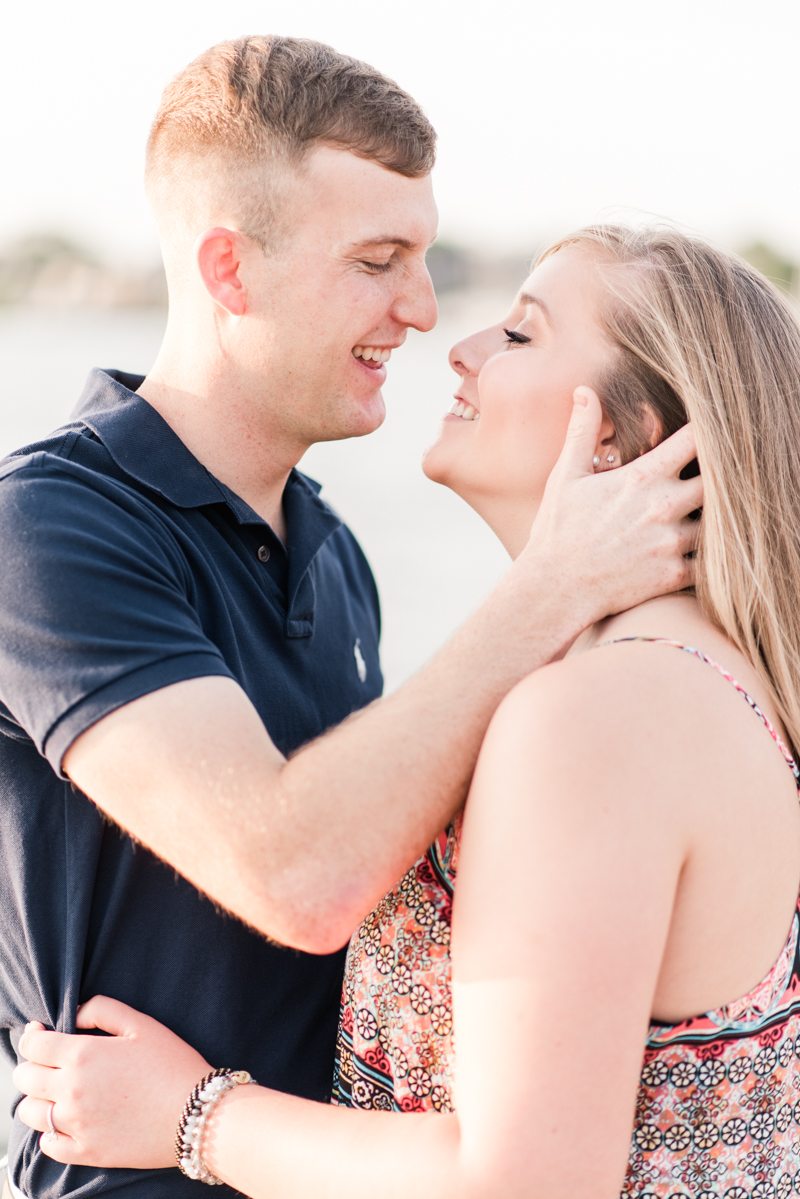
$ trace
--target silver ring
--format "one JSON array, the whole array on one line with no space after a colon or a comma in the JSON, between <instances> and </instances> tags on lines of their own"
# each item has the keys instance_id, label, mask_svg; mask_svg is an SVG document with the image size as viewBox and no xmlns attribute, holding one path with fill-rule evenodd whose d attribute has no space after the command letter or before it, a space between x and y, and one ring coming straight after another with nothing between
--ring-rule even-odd
<instances>
[{"instance_id":1,"label":"silver ring","mask_svg":"<svg viewBox=\"0 0 800 1199\"><path fill-rule=\"evenodd\" d=\"M45 1135L46 1139L57 1140L59 1134L54 1124L53 1117L53 1112L55 1104L51 1103L47 1110L47 1115L48 1131Z\"/></svg>"}]
</instances>

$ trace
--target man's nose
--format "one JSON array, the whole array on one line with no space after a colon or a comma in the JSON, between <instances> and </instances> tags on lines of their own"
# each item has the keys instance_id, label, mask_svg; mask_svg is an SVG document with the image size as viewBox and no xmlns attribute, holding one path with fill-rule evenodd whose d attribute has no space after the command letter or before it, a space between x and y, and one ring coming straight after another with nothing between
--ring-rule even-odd
<instances>
[{"instance_id":1,"label":"man's nose","mask_svg":"<svg viewBox=\"0 0 800 1199\"><path fill-rule=\"evenodd\" d=\"M449 356L449 362L452 369L461 376L478 375L486 361L503 346L503 332L501 326L493 326L468 336L452 347Z\"/></svg>"},{"instance_id":2,"label":"man's nose","mask_svg":"<svg viewBox=\"0 0 800 1199\"><path fill-rule=\"evenodd\" d=\"M417 270L408 272L404 278L405 284L393 307L393 314L396 320L406 327L412 327L422 332L430 331L435 325L438 315L438 307L432 281L427 268L423 265Z\"/></svg>"}]
</instances>

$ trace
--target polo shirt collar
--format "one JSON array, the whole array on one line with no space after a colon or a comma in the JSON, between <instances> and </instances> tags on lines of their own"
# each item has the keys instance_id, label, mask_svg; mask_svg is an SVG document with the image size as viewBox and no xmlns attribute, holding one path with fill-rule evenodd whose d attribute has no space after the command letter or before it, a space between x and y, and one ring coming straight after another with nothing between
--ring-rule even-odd
<instances>
[{"instance_id":1,"label":"polo shirt collar","mask_svg":"<svg viewBox=\"0 0 800 1199\"><path fill-rule=\"evenodd\" d=\"M227 501L220 485L194 456L158 412L135 392L145 377L96 368L91 371L85 387L72 414L72 419L81 421L98 436L116 463L129 475L178 507L189 508Z\"/></svg>"},{"instance_id":2,"label":"polo shirt collar","mask_svg":"<svg viewBox=\"0 0 800 1199\"><path fill-rule=\"evenodd\" d=\"M82 422L98 436L118 466L129 475L179 508L192 508L225 502L240 525L267 525L249 505L215 477L199 462L159 413L136 392L145 377L96 368L92 370L71 419ZM288 537L286 548L288 559L288 621L297 636L309 636L313 625L314 594L310 580L305 578L310 564L324 543L343 522L318 495L321 485L292 469L283 495Z\"/></svg>"}]
</instances>

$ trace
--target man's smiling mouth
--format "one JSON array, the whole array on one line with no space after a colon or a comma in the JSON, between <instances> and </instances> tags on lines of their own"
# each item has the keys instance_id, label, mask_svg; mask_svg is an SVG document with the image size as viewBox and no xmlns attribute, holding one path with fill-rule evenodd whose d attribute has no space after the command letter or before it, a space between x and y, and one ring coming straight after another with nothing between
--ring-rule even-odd
<instances>
[{"instance_id":1,"label":"man's smiling mouth","mask_svg":"<svg viewBox=\"0 0 800 1199\"><path fill-rule=\"evenodd\" d=\"M391 348L386 348L358 345L351 351L354 357L361 360L363 364L373 369L378 369L390 359L391 355Z\"/></svg>"}]
</instances>

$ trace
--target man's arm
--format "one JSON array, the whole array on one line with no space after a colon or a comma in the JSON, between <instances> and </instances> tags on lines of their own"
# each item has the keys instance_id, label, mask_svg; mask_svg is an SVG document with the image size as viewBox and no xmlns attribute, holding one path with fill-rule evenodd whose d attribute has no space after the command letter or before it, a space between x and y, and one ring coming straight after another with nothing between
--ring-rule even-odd
<instances>
[{"instance_id":1,"label":"man's arm","mask_svg":"<svg viewBox=\"0 0 800 1199\"><path fill-rule=\"evenodd\" d=\"M503 696L523 677L562 654L583 629L604 616L692 582L693 564L682 556L692 548L694 527L685 517L703 502L700 479L680 481L677 473L695 454L690 432L684 429L649 455L617 471L594 477L590 466L600 406L576 404L565 449L551 479L528 546L492 594L425 669L390 698L378 702L285 760L273 745L253 706L235 682L222 677L194 679L163 688L112 712L77 738L64 757L64 771L103 811L220 904L276 940L313 952L329 952L344 944L358 922L444 827L462 802L488 722Z\"/></svg>"}]
</instances>

